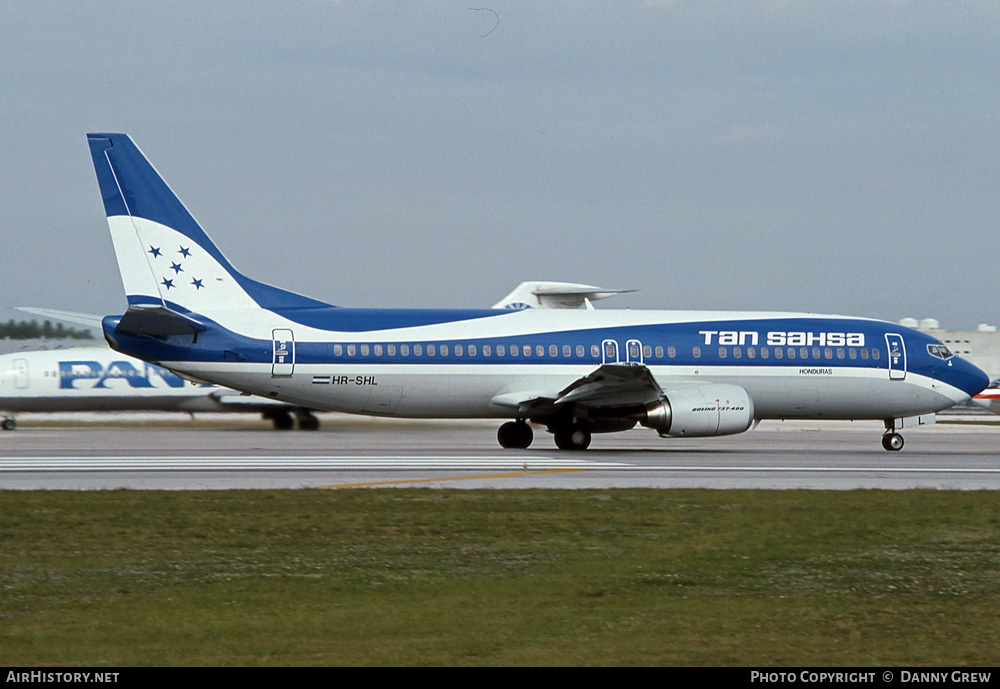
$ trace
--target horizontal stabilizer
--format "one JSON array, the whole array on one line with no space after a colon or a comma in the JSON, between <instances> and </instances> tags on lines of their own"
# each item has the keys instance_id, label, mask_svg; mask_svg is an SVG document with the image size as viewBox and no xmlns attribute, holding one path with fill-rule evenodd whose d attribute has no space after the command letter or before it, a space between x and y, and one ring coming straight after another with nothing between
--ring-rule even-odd
<instances>
[{"instance_id":1,"label":"horizontal stabilizer","mask_svg":"<svg viewBox=\"0 0 1000 689\"><path fill-rule=\"evenodd\" d=\"M159 306L130 306L114 328L117 331L140 335L166 336L175 335L192 335L206 330L207 326L193 318Z\"/></svg>"},{"instance_id":2,"label":"horizontal stabilizer","mask_svg":"<svg viewBox=\"0 0 1000 689\"><path fill-rule=\"evenodd\" d=\"M521 283L502 300L493 305L493 309L502 309L517 310L529 308L554 309L576 309L585 304L598 300L619 294L637 291L629 289L607 289L589 285L561 282L541 282L534 281Z\"/></svg>"},{"instance_id":3,"label":"horizontal stabilizer","mask_svg":"<svg viewBox=\"0 0 1000 689\"><path fill-rule=\"evenodd\" d=\"M84 326L100 330L102 327L102 316L75 312L32 307L13 307L17 310L50 319Z\"/></svg>"}]
</instances>

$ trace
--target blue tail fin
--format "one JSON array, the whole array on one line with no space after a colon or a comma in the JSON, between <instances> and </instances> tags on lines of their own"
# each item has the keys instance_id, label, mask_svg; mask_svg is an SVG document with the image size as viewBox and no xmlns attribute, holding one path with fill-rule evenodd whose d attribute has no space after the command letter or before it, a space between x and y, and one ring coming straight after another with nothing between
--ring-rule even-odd
<instances>
[{"instance_id":1,"label":"blue tail fin","mask_svg":"<svg viewBox=\"0 0 1000 689\"><path fill-rule=\"evenodd\" d=\"M255 281L243 275L232 266L128 136L114 133L88 134L88 140L106 212L123 284L130 305L156 305L180 312L204 313L219 310L264 308L276 309L328 307L325 303Z\"/></svg>"}]
</instances>

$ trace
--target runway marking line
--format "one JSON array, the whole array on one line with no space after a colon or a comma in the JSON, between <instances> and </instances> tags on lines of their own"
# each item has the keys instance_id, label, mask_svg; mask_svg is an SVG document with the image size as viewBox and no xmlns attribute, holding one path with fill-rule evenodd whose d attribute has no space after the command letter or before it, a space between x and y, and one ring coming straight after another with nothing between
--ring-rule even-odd
<instances>
[{"instance_id":1,"label":"runway marking line","mask_svg":"<svg viewBox=\"0 0 1000 689\"><path fill-rule=\"evenodd\" d=\"M368 482L317 486L317 488L336 489L370 487L391 485L425 483L432 483L444 481L458 481L480 479L486 479L509 478L548 474L589 471L587 468L566 468L564 469L553 469L538 471L526 471L495 474L417 479L410 479L391 481Z\"/></svg>"}]
</instances>

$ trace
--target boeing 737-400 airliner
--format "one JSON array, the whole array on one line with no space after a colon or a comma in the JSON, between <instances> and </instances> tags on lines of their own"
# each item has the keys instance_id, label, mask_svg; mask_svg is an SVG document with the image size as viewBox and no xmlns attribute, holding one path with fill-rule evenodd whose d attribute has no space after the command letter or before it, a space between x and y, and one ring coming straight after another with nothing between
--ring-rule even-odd
<instances>
[{"instance_id":1,"label":"boeing 737-400 airliner","mask_svg":"<svg viewBox=\"0 0 1000 689\"><path fill-rule=\"evenodd\" d=\"M662 436L701 437L741 433L760 419L876 419L884 421L883 448L897 451L904 445L896 423L902 418L932 413L968 399L989 384L985 374L927 334L879 320L795 313L677 311L498 309L450 310L359 309L337 307L247 278L231 265L126 134L89 134L89 144L128 303L125 314L103 319L104 336L115 350L158 364L191 380L210 382L313 409L399 417L508 419L497 432L502 447L527 448L532 441L531 422L547 427L560 449L587 449L592 434L628 430L640 423Z\"/></svg>"}]
</instances>

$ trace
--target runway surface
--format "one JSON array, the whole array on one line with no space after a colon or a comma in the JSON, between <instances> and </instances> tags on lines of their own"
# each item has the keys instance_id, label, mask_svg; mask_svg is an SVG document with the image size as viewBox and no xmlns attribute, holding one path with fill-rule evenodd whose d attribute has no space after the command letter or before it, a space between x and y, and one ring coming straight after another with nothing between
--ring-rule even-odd
<instances>
[{"instance_id":1,"label":"runway surface","mask_svg":"<svg viewBox=\"0 0 1000 689\"><path fill-rule=\"evenodd\" d=\"M701 439L662 439L648 429L596 436L589 451L559 452L545 429L536 429L534 443L528 450L502 450L495 440L498 423L477 421L397 421L327 415L320 431L277 431L239 417L208 422L129 420L112 425L83 422L79 427L34 426L23 422L17 431L0 433L0 489L147 489L180 490L217 489L407 487L462 488L535 488L680 487L793 489L915 488L1000 489L1000 426L941 424L905 431L906 447L893 454L880 448L881 424L868 422L762 423L756 430L736 436Z\"/></svg>"}]
</instances>

